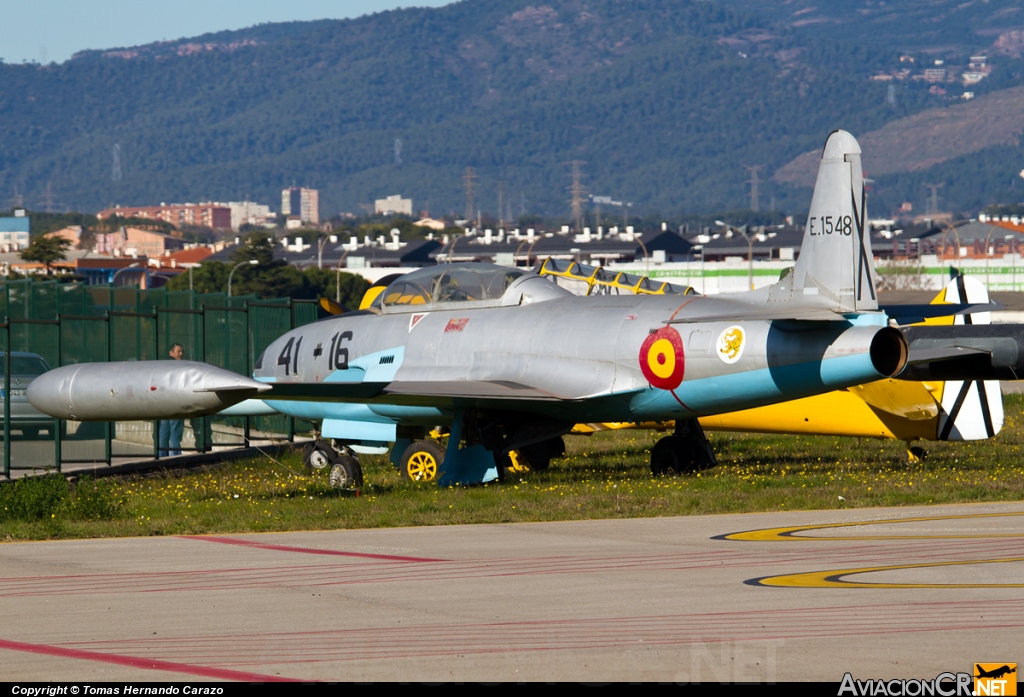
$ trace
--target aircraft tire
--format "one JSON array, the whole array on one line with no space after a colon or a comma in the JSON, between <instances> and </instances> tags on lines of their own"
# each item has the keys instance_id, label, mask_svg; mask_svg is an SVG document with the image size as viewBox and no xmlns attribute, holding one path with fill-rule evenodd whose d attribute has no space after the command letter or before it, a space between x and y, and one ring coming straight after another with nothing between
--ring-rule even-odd
<instances>
[{"instance_id":1,"label":"aircraft tire","mask_svg":"<svg viewBox=\"0 0 1024 697\"><path fill-rule=\"evenodd\" d=\"M363 483L363 479L361 467L358 461L354 458L348 455L340 455L331 466L329 480L332 488L341 489L355 489L360 487Z\"/></svg>"},{"instance_id":2,"label":"aircraft tire","mask_svg":"<svg viewBox=\"0 0 1024 697\"><path fill-rule=\"evenodd\" d=\"M435 481L439 475L444 460L445 450L441 445L434 441L428 440L420 440L412 443L404 452L401 461L401 473L410 480L421 482Z\"/></svg>"},{"instance_id":3,"label":"aircraft tire","mask_svg":"<svg viewBox=\"0 0 1024 697\"><path fill-rule=\"evenodd\" d=\"M538 443L524 447L519 450L520 455L525 459L531 470L536 471L540 471L547 470L550 466L551 459L555 457L561 457L565 452L565 447L563 437L557 437Z\"/></svg>"},{"instance_id":4,"label":"aircraft tire","mask_svg":"<svg viewBox=\"0 0 1024 697\"><path fill-rule=\"evenodd\" d=\"M307 469L314 471L329 468L337 461L338 455L329 441L321 439L307 444L305 451L303 460Z\"/></svg>"},{"instance_id":5,"label":"aircraft tire","mask_svg":"<svg viewBox=\"0 0 1024 697\"><path fill-rule=\"evenodd\" d=\"M687 472L693 469L695 459L693 455L691 446L684 440L675 436L667 436L657 442L651 453L651 470L653 475L675 475Z\"/></svg>"}]
</instances>

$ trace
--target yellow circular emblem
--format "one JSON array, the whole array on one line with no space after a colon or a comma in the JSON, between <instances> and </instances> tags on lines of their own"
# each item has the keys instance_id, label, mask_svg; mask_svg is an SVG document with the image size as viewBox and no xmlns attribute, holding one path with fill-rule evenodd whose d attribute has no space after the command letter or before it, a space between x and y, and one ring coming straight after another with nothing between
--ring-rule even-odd
<instances>
[{"instance_id":1,"label":"yellow circular emblem","mask_svg":"<svg viewBox=\"0 0 1024 697\"><path fill-rule=\"evenodd\" d=\"M732 364L738 361L742 357L745 340L745 333L742 327L733 325L724 330L719 337L717 343L717 351L720 358L727 364Z\"/></svg>"},{"instance_id":2,"label":"yellow circular emblem","mask_svg":"<svg viewBox=\"0 0 1024 697\"><path fill-rule=\"evenodd\" d=\"M651 371L660 378L665 379L669 378L675 370L676 362L674 348L669 340L662 338L653 343L648 353L648 364Z\"/></svg>"}]
</instances>

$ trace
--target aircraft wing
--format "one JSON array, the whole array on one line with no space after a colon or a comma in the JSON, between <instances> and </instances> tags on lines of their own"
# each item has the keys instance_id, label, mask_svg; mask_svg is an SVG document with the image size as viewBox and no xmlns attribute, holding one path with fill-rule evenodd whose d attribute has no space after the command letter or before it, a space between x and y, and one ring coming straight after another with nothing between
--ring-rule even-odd
<instances>
[{"instance_id":1,"label":"aircraft wing","mask_svg":"<svg viewBox=\"0 0 1024 697\"><path fill-rule=\"evenodd\" d=\"M847 315L827 309L818 307L796 308L787 306L775 310L763 307L752 307L749 311L717 313L713 314L685 316L666 320L664 324L680 324L719 321L728 322L770 320L832 321L842 321L847 319ZM850 317L864 313L848 313Z\"/></svg>"},{"instance_id":2,"label":"aircraft wing","mask_svg":"<svg viewBox=\"0 0 1024 697\"><path fill-rule=\"evenodd\" d=\"M812 321L842 321L865 313L844 313L822 307L795 307L786 305L776 309L764 306L744 311L678 317L667 320L665 324L681 324L698 322L719 321L731 322L736 321L781 320ZM983 303L902 305L889 305L878 308L901 325L922 321L928 318L996 311L1002 309L1003 305L997 302Z\"/></svg>"},{"instance_id":3,"label":"aircraft wing","mask_svg":"<svg viewBox=\"0 0 1024 697\"><path fill-rule=\"evenodd\" d=\"M403 405L454 406L457 402L463 404L467 402L482 405L489 403L535 401L551 402L574 401L575 398L556 395L542 389L507 381L394 381L349 383L333 382L303 383L271 383L271 390L259 396L266 401L311 401L372 402Z\"/></svg>"}]
</instances>

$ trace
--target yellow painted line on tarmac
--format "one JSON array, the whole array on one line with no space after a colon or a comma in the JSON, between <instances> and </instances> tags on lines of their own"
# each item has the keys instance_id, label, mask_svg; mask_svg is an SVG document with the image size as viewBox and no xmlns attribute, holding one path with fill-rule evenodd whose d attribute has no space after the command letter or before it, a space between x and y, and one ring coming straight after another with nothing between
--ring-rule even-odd
<instances>
[{"instance_id":1,"label":"yellow painted line on tarmac","mask_svg":"<svg viewBox=\"0 0 1024 697\"><path fill-rule=\"evenodd\" d=\"M1017 533L912 534L888 535L846 535L839 537L824 537L799 534L811 531L860 526L952 520L978 519L998 517L1024 516L1024 512L998 513L939 516L860 521L814 525L793 526L770 528L719 535L712 538L739 541L806 541L887 540L916 539L971 539L1016 538L1024 537L1024 529Z\"/></svg>"},{"instance_id":2,"label":"yellow painted line on tarmac","mask_svg":"<svg viewBox=\"0 0 1024 697\"><path fill-rule=\"evenodd\" d=\"M985 583L901 583L858 581L847 581L845 577L860 574L875 572L922 568L1015 562L1024 562L1024 557L1010 558L942 562L870 567L780 575L747 580L745 584L758 586L798 588L891 589L953 589L976 588L1024 588L1024 583L989 584Z\"/></svg>"}]
</instances>

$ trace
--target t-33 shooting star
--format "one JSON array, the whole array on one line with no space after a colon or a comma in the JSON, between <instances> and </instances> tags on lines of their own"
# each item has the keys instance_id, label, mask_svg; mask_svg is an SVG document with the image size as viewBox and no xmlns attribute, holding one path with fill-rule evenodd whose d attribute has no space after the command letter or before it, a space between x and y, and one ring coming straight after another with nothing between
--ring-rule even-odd
<instances>
[{"instance_id":1,"label":"t-33 shooting star","mask_svg":"<svg viewBox=\"0 0 1024 697\"><path fill-rule=\"evenodd\" d=\"M675 420L678 432L658 443L653 457L683 459L704 440L695 417L772 404L898 375L908 362L908 343L877 306L859 147L851 134L835 130L825 144L800 256L791 273L769 288L717 297L666 295L578 297L529 271L482 264L456 264L425 268L397 279L365 310L341 314L291 331L275 340L256 362L253 380L182 362L71 365L54 370L34 380L27 397L38 410L61 418L88 421L187 418L255 397L277 412L322 422L325 452L339 483L358 481L362 473L347 446L399 442L411 454L433 453L441 484L483 482L496 478L510 451L559 438L581 422ZM423 438L429 428L440 423L452 427L446 452ZM345 451L334 451L328 438Z\"/></svg>"}]
</instances>

